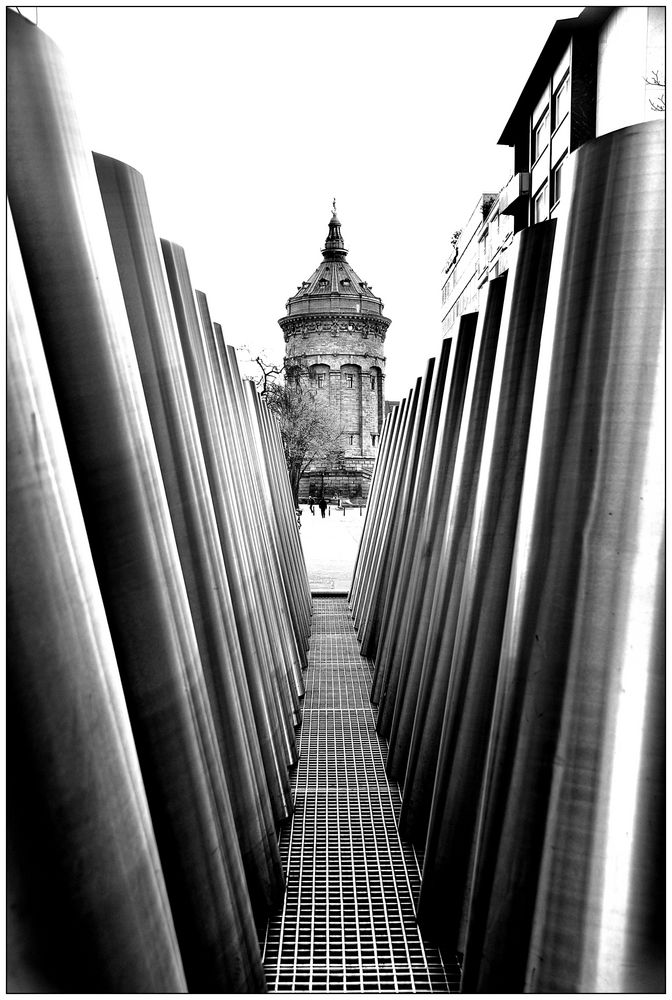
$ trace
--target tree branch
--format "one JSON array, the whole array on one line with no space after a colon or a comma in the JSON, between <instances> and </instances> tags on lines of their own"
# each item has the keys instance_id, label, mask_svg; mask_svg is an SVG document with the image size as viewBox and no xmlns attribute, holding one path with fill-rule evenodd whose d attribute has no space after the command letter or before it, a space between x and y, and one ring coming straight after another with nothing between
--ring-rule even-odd
<instances>
[{"instance_id":1,"label":"tree branch","mask_svg":"<svg viewBox=\"0 0 672 1000\"><path fill-rule=\"evenodd\" d=\"M652 110L659 112L665 112L666 106L665 81L661 79L660 74L658 70L652 70L649 76L643 78L647 85L661 88L662 94L657 98L653 99L649 98L649 104Z\"/></svg>"}]
</instances>

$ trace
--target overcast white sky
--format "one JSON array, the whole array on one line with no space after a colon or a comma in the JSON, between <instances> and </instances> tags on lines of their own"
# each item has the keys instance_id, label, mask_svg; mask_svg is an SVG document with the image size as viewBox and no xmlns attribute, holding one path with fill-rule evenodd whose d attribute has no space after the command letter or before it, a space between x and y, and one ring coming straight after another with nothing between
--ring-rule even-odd
<instances>
[{"instance_id":1,"label":"overcast white sky","mask_svg":"<svg viewBox=\"0 0 672 1000\"><path fill-rule=\"evenodd\" d=\"M441 268L449 253L450 234L464 224L481 191L497 191L511 174L511 151L496 142L556 18L576 16L579 7L489 7L403 8L39 7L38 23L65 55L84 133L92 149L128 162L144 175L157 234L185 246L193 285L207 293L213 318L222 323L228 343L264 350L268 358L282 359L284 344L278 323L287 299L319 264L334 195L351 264L382 298L392 323L387 336L387 398L402 398L440 345ZM19 8L34 20L35 8Z\"/></svg>"}]
</instances>

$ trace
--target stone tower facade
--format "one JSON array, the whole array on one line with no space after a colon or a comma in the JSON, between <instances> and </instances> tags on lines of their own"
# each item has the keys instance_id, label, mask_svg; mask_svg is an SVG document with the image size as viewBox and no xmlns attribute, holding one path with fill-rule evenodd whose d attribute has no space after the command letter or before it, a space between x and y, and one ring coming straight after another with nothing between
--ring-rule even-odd
<instances>
[{"instance_id":1,"label":"stone tower facade","mask_svg":"<svg viewBox=\"0 0 672 1000\"><path fill-rule=\"evenodd\" d=\"M286 363L300 366L306 373L312 395L327 414L337 440L336 455L325 456L313 462L300 482L300 498L338 495L354 499L367 499L384 414L385 336L391 321L383 315L383 304L366 281L361 280L346 259L347 255L334 202L322 262L286 303L286 315L278 321L284 335Z\"/></svg>"}]
</instances>

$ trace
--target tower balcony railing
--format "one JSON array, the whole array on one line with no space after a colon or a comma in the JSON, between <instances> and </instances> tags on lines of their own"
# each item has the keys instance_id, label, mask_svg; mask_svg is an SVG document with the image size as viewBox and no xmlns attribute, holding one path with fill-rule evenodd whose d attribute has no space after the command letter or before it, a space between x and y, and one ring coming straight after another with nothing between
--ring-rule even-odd
<instances>
[{"instance_id":1,"label":"tower balcony railing","mask_svg":"<svg viewBox=\"0 0 672 1000\"><path fill-rule=\"evenodd\" d=\"M331 295L307 296L298 301L289 301L288 306L288 315L292 316L325 313L382 315L381 303L377 300L366 300L357 295L348 296L341 293Z\"/></svg>"}]
</instances>

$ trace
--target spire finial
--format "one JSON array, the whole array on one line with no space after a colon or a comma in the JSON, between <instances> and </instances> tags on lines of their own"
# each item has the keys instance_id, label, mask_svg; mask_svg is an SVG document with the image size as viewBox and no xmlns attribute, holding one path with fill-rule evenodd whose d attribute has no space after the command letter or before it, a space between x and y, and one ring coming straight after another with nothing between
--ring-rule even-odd
<instances>
[{"instance_id":1,"label":"spire finial","mask_svg":"<svg viewBox=\"0 0 672 1000\"><path fill-rule=\"evenodd\" d=\"M326 259L335 260L343 260L347 254L341 233L341 224L336 213L336 198L334 197L332 203L332 215L329 224L329 230L323 253Z\"/></svg>"}]
</instances>

